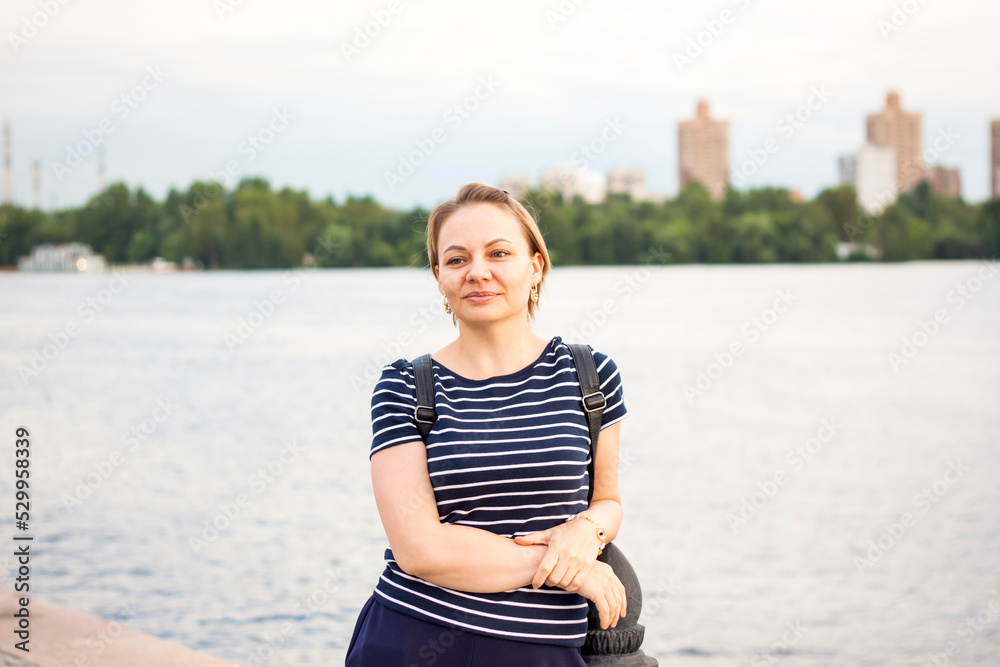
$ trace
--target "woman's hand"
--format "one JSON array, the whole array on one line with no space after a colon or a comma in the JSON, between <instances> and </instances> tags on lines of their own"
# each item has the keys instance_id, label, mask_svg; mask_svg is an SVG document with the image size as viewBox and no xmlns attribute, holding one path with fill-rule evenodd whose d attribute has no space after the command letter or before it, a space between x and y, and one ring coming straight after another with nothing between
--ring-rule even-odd
<instances>
[{"instance_id":1,"label":"woman's hand","mask_svg":"<svg viewBox=\"0 0 1000 667\"><path fill-rule=\"evenodd\" d=\"M624 586L615 574L611 566L602 561L595 561L577 592L593 602L599 613L600 623L601 628L615 627L619 618L624 618L627 612L627 600Z\"/></svg>"},{"instance_id":2,"label":"woman's hand","mask_svg":"<svg viewBox=\"0 0 1000 667\"><path fill-rule=\"evenodd\" d=\"M592 523L584 519L575 519L549 529L513 538L516 543L522 545L548 545L547 550L532 580L532 588L538 588L544 584L562 588L571 592L578 590L590 573L591 567L597 560L600 543Z\"/></svg>"}]
</instances>

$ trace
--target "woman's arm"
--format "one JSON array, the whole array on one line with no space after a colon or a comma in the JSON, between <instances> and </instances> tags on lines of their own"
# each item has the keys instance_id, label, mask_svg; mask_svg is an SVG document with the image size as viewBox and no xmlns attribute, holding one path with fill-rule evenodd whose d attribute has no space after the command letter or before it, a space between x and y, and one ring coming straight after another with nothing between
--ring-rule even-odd
<instances>
[{"instance_id":1,"label":"woman's arm","mask_svg":"<svg viewBox=\"0 0 1000 667\"><path fill-rule=\"evenodd\" d=\"M475 527L441 523L427 467L426 447L422 441L415 441L386 448L375 453L371 458L371 475L376 504L395 559L403 571L438 585L469 592L490 593L510 590L530 584L547 549L544 545L518 545L512 540Z\"/></svg>"},{"instance_id":2,"label":"woman's arm","mask_svg":"<svg viewBox=\"0 0 1000 667\"><path fill-rule=\"evenodd\" d=\"M515 542L524 545L547 545L547 551L532 579L532 585L537 588L545 583L571 590L578 588L588 569L597 560L599 541L594 524L581 517L544 531L516 537ZM590 506L582 514L601 524L606 533L605 542L611 542L617 535L623 515L618 479L619 448L621 420L599 432L595 458L594 491Z\"/></svg>"},{"instance_id":3,"label":"woman's arm","mask_svg":"<svg viewBox=\"0 0 1000 667\"><path fill-rule=\"evenodd\" d=\"M595 462L594 491L590 506L584 513L602 525L606 532L606 542L612 542L617 535L623 516L622 503L618 481L621 420L599 431Z\"/></svg>"},{"instance_id":4,"label":"woman's arm","mask_svg":"<svg viewBox=\"0 0 1000 667\"><path fill-rule=\"evenodd\" d=\"M484 593L501 592L525 586L532 582L549 548L545 545L519 545L512 540L475 527L440 523L437 507L427 468L425 445L420 440L379 450L371 458L372 481L377 507L395 559L403 571L435 584L462 591ZM618 618L626 615L626 601L624 587L607 564L596 562L573 578L571 589L593 601L599 610L601 627L616 626Z\"/></svg>"}]
</instances>

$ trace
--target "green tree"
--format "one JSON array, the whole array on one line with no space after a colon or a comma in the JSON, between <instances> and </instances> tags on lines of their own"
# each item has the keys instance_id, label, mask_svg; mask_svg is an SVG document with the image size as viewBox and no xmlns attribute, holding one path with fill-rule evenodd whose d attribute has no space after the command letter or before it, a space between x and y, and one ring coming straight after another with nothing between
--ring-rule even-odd
<instances>
[{"instance_id":1,"label":"green tree","mask_svg":"<svg viewBox=\"0 0 1000 667\"><path fill-rule=\"evenodd\" d=\"M821 191L813 201L825 210L828 215L830 229L841 241L849 242L857 240L863 235L863 230L859 230L859 221L856 189L849 185L840 185L842 186Z\"/></svg>"},{"instance_id":2,"label":"green tree","mask_svg":"<svg viewBox=\"0 0 1000 667\"><path fill-rule=\"evenodd\" d=\"M56 241L47 237L42 231L42 226L45 215L40 211L24 209L12 206L2 206L0 210L0 265L16 265L19 257L29 255L32 248L38 244Z\"/></svg>"},{"instance_id":3,"label":"green tree","mask_svg":"<svg viewBox=\"0 0 1000 667\"><path fill-rule=\"evenodd\" d=\"M652 244L660 256L666 255L666 259L662 260L658 257L651 257L658 262L663 261L667 263L687 263L694 260L697 243L694 225L690 221L682 219L676 219L655 228L652 233Z\"/></svg>"},{"instance_id":4,"label":"green tree","mask_svg":"<svg viewBox=\"0 0 1000 667\"><path fill-rule=\"evenodd\" d=\"M194 182L185 193L172 191L168 196L161 225L164 235L159 254L166 259L179 262L187 256L209 268L220 268L223 264L223 243L227 220L227 205L230 195L215 182Z\"/></svg>"},{"instance_id":5,"label":"green tree","mask_svg":"<svg viewBox=\"0 0 1000 667\"><path fill-rule=\"evenodd\" d=\"M773 262L777 260L776 235L776 228L771 215L764 213L745 213L734 220L732 224L732 261L737 263L754 262Z\"/></svg>"},{"instance_id":6,"label":"green tree","mask_svg":"<svg viewBox=\"0 0 1000 667\"><path fill-rule=\"evenodd\" d=\"M654 262L834 262L837 241L862 241L878 245L886 261L994 256L1000 247L1000 203L996 200L973 206L958 198L940 197L924 182L876 217L860 212L853 188L845 186L824 190L811 202L793 202L785 189L767 187L741 192L730 186L722 202L714 201L699 183L691 183L673 201L634 201L626 194L612 194L601 204L590 205L578 196L568 202L559 193L531 191L523 201L534 214L545 239L553 265L606 264ZM230 192L213 182L195 182L184 191L170 189L161 205L144 192L116 182L81 207L46 213L10 206L0 208L0 262L10 265L40 243L82 242L105 255L109 262L143 262L156 255L179 262L188 257L210 268L279 268L299 266L309 254L323 267L426 266L426 210L397 211L381 205L369 196L350 196L340 206L330 197L313 201L306 192L285 188L275 192L264 178L247 177Z\"/></svg>"},{"instance_id":7,"label":"green tree","mask_svg":"<svg viewBox=\"0 0 1000 667\"><path fill-rule=\"evenodd\" d=\"M90 245L96 253L103 254L108 262L117 263L146 260L150 256L130 256L130 250L137 253L154 250L159 244L159 237L156 225L160 215L160 206L140 187L134 193L123 183L119 182L111 185L90 200L77 217L77 238L83 243ZM141 232L152 238L152 243L145 243L132 246L132 238Z\"/></svg>"},{"instance_id":8,"label":"green tree","mask_svg":"<svg viewBox=\"0 0 1000 667\"><path fill-rule=\"evenodd\" d=\"M981 207L977 222L977 231L980 241L981 250L986 257L995 258L1000 251L1000 198L994 198Z\"/></svg>"},{"instance_id":9,"label":"green tree","mask_svg":"<svg viewBox=\"0 0 1000 667\"><path fill-rule=\"evenodd\" d=\"M900 261L926 258L930 256L932 241L930 225L924 220L915 216L903 205L897 203L889 206L884 210L878 225L883 261Z\"/></svg>"}]
</instances>

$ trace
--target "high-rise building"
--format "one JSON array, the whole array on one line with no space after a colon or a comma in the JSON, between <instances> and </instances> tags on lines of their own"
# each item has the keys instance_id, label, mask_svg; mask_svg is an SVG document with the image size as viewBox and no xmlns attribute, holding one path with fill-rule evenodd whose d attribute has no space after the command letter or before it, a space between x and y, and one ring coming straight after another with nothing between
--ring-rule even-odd
<instances>
[{"instance_id":1,"label":"high-rise building","mask_svg":"<svg viewBox=\"0 0 1000 667\"><path fill-rule=\"evenodd\" d=\"M700 99L697 103L697 115L693 120L679 122L678 129L679 185L681 191L692 181L700 182L715 200L723 200L729 181L729 121L713 120L709 115L709 103Z\"/></svg>"},{"instance_id":2,"label":"high-rise building","mask_svg":"<svg viewBox=\"0 0 1000 667\"><path fill-rule=\"evenodd\" d=\"M925 178L929 183L933 191L938 195L959 198L961 197L961 192L960 173L958 168L951 168L939 165L935 165L926 168L925 173Z\"/></svg>"},{"instance_id":3,"label":"high-rise building","mask_svg":"<svg viewBox=\"0 0 1000 667\"><path fill-rule=\"evenodd\" d=\"M838 163L839 185L850 185L856 187L858 158L857 154L849 154L838 157Z\"/></svg>"},{"instance_id":4,"label":"high-rise building","mask_svg":"<svg viewBox=\"0 0 1000 667\"><path fill-rule=\"evenodd\" d=\"M897 159L895 148L870 144L866 144L856 154L844 156L839 159L840 183L854 186L857 193L858 204L869 214L878 214L888 205L897 199L896 183L897 177L896 171Z\"/></svg>"},{"instance_id":5,"label":"high-rise building","mask_svg":"<svg viewBox=\"0 0 1000 667\"><path fill-rule=\"evenodd\" d=\"M628 193L634 201L644 200L647 196L645 178L645 173L640 167L620 166L612 169L608 175L608 191L611 193Z\"/></svg>"},{"instance_id":6,"label":"high-rise building","mask_svg":"<svg viewBox=\"0 0 1000 667\"><path fill-rule=\"evenodd\" d=\"M896 171L898 182L897 194L906 193L924 178L924 169L922 159L922 115L901 110L899 95L897 91L890 91L887 96L886 109L880 112L867 115L867 142L875 145L893 147L896 152Z\"/></svg>"},{"instance_id":7,"label":"high-rise building","mask_svg":"<svg viewBox=\"0 0 1000 667\"><path fill-rule=\"evenodd\" d=\"M1000 119L994 119L991 124L991 166L990 170L991 184L991 194L993 198L1000 198Z\"/></svg>"}]
</instances>

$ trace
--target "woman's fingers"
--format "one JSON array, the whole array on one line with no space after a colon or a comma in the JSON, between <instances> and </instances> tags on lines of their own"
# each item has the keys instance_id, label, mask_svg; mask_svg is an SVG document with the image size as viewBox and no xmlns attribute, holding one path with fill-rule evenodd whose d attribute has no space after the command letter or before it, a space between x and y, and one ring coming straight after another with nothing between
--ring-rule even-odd
<instances>
[{"instance_id":1,"label":"woman's fingers","mask_svg":"<svg viewBox=\"0 0 1000 667\"><path fill-rule=\"evenodd\" d=\"M576 574L568 585L563 587L566 590L570 592L574 592L580 589L583 585L592 568L588 566L578 570Z\"/></svg>"},{"instance_id":2,"label":"woman's fingers","mask_svg":"<svg viewBox=\"0 0 1000 667\"><path fill-rule=\"evenodd\" d=\"M600 626L604 629L617 626L619 618L624 617L626 612L626 592L624 586L615 574L611 567L600 561L596 561L587 566L587 572L578 578L574 578L574 582L581 582L578 592L588 599L592 601L599 614Z\"/></svg>"},{"instance_id":3,"label":"woman's fingers","mask_svg":"<svg viewBox=\"0 0 1000 667\"><path fill-rule=\"evenodd\" d=\"M555 582L552 585L559 587L563 586L563 581L567 579L568 569L567 565L564 561L560 560L554 566L549 576L549 581Z\"/></svg>"},{"instance_id":4,"label":"woman's fingers","mask_svg":"<svg viewBox=\"0 0 1000 667\"><path fill-rule=\"evenodd\" d=\"M593 601L599 613L600 627L603 629L607 629L610 619L610 607L605 596L598 596L598 600Z\"/></svg>"},{"instance_id":5,"label":"woman's fingers","mask_svg":"<svg viewBox=\"0 0 1000 667\"><path fill-rule=\"evenodd\" d=\"M515 537L517 544L543 544L549 546L531 582L533 589L546 585L574 590L580 587L580 582L575 582L580 573L591 567L597 558L591 550L593 538L592 532L574 532L570 524Z\"/></svg>"},{"instance_id":6,"label":"woman's fingers","mask_svg":"<svg viewBox=\"0 0 1000 667\"><path fill-rule=\"evenodd\" d=\"M626 592L623 585L616 575L614 583L614 588L618 603L617 608L618 613L615 616L615 622L617 622L617 618L626 616L626 609L627 599Z\"/></svg>"},{"instance_id":7,"label":"woman's fingers","mask_svg":"<svg viewBox=\"0 0 1000 667\"><path fill-rule=\"evenodd\" d=\"M624 586L613 572L609 568L606 592L606 597L609 609L607 621L611 627L616 627L618 619L625 616L626 604L626 596Z\"/></svg>"},{"instance_id":8,"label":"woman's fingers","mask_svg":"<svg viewBox=\"0 0 1000 667\"><path fill-rule=\"evenodd\" d=\"M550 550L547 550L540 563L532 580L532 586L537 589L550 580L552 572L558 561L558 556Z\"/></svg>"},{"instance_id":9,"label":"woman's fingers","mask_svg":"<svg viewBox=\"0 0 1000 667\"><path fill-rule=\"evenodd\" d=\"M581 573L585 574L593 564L575 555L570 554L556 555L558 551L550 548L536 572L536 577L540 577L544 567L549 567L544 583L566 589L579 577Z\"/></svg>"},{"instance_id":10,"label":"woman's fingers","mask_svg":"<svg viewBox=\"0 0 1000 667\"><path fill-rule=\"evenodd\" d=\"M522 545L533 545L548 544L552 530L547 530L523 535L515 536L514 539L515 543Z\"/></svg>"},{"instance_id":11,"label":"woman's fingers","mask_svg":"<svg viewBox=\"0 0 1000 667\"><path fill-rule=\"evenodd\" d=\"M622 602L622 619L628 614L628 593L625 589L625 585L620 581L617 583L621 590Z\"/></svg>"},{"instance_id":12,"label":"woman's fingers","mask_svg":"<svg viewBox=\"0 0 1000 667\"><path fill-rule=\"evenodd\" d=\"M564 566L563 573L560 579L559 586L563 588L570 585L578 576L584 568L578 563L573 563L567 562Z\"/></svg>"}]
</instances>

